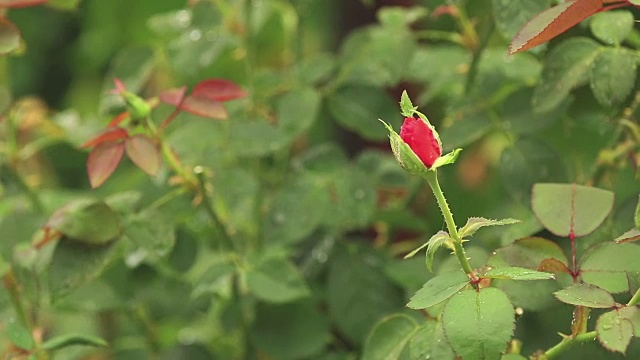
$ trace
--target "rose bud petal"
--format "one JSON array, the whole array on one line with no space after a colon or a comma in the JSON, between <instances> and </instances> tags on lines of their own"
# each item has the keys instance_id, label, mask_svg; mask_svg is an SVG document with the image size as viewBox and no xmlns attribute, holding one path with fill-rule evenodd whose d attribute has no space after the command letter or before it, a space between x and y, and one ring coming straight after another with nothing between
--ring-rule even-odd
<instances>
[{"instance_id":1,"label":"rose bud petal","mask_svg":"<svg viewBox=\"0 0 640 360\"><path fill-rule=\"evenodd\" d=\"M400 131L400 137L411 149L423 163L427 168L431 168L434 163L442 154L442 147L434 129L423 120L412 117L406 117Z\"/></svg>"}]
</instances>

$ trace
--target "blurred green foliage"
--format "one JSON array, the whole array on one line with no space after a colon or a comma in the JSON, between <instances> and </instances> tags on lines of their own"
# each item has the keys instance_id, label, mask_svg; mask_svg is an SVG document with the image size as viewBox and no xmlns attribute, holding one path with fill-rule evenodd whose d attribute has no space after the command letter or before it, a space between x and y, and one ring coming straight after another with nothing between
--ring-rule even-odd
<instances>
[{"instance_id":1,"label":"blurred green foliage","mask_svg":"<svg viewBox=\"0 0 640 360\"><path fill-rule=\"evenodd\" d=\"M82 0L9 10L6 15L20 30L25 47L19 53L0 58L0 270L6 288L0 295L0 354L27 359L294 359L337 360L376 357L363 346L393 337L404 346L389 352L389 359L454 359L439 322L432 321L442 307L423 313L404 308L412 295L431 277L422 258L401 259L445 226L426 184L404 172L392 157L381 118L398 130L401 120L398 103L403 88L439 130L445 151L464 146L458 164L441 169L440 179L459 225L468 217L517 218L524 223L482 231L467 246L473 267L484 267L492 251L526 236L544 236L567 251L570 242L545 230L531 210L531 188L538 182L578 183L612 190L616 195L613 211L598 230L576 242L579 254L632 228L640 186L637 176L640 136L636 71L640 45L640 34L629 20L637 11L621 10L591 19L545 46L507 57L507 44L516 31L548 2L512 1L203 0L125 1ZM86 172L87 151L80 147L127 107L122 98L109 92L118 77L128 89L155 104L150 118L158 124L176 109L155 98L164 90L215 78L233 81L248 93L248 97L225 103L228 120L207 119L182 111L164 131L162 138L201 187L195 188L168 163L152 178L125 160L102 187L91 191ZM548 348L559 342L558 332L571 333L572 306L530 292L552 293L555 285L501 287L524 312L516 318L515 338L522 340L523 355ZM570 349L565 359L618 359L594 342ZM443 250L436 255L436 272L458 269ZM77 202L93 204L102 211L70 211ZM638 288L637 275L622 273L632 291ZM638 357L640 345L632 340L627 357ZM50 226L61 210L67 222ZM615 300L625 303L630 296L620 293ZM61 233L47 242L50 228Z\"/></svg>"}]
</instances>

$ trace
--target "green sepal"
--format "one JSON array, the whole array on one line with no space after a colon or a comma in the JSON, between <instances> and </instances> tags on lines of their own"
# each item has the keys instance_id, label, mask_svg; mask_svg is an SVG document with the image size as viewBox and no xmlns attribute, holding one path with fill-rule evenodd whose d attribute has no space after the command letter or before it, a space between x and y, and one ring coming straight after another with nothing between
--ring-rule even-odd
<instances>
[{"instance_id":1,"label":"green sepal","mask_svg":"<svg viewBox=\"0 0 640 360\"><path fill-rule=\"evenodd\" d=\"M434 170L442 166L454 163L457 159L459 155L459 154L462 150L461 148L457 148L449 153L442 156L436 159L430 170Z\"/></svg>"},{"instance_id":2,"label":"green sepal","mask_svg":"<svg viewBox=\"0 0 640 360\"><path fill-rule=\"evenodd\" d=\"M404 90L401 96L400 105L401 110L401 114L405 117L412 117L415 112L416 112L417 108L418 107L413 106L413 105L406 91L407 90Z\"/></svg>"},{"instance_id":3,"label":"green sepal","mask_svg":"<svg viewBox=\"0 0 640 360\"><path fill-rule=\"evenodd\" d=\"M129 113L132 120L143 119L150 115L151 111L151 107L147 101L140 97L128 91L125 91L120 94L126 102Z\"/></svg>"},{"instance_id":4,"label":"green sepal","mask_svg":"<svg viewBox=\"0 0 640 360\"><path fill-rule=\"evenodd\" d=\"M389 132L390 144L395 157L399 164L408 172L415 175L423 175L429 170L408 145L401 138L393 129L390 125L381 120L380 120L385 126Z\"/></svg>"}]
</instances>

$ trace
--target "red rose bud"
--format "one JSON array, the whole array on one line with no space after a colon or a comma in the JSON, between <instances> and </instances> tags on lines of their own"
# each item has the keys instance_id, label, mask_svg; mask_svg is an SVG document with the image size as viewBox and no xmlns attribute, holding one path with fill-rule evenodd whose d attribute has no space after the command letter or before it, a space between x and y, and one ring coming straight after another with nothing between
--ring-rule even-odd
<instances>
[{"instance_id":1,"label":"red rose bud","mask_svg":"<svg viewBox=\"0 0 640 360\"><path fill-rule=\"evenodd\" d=\"M412 117L406 117L400 131L400 137L411 149L427 168L430 168L434 163L442 154L442 147L434 129L423 120Z\"/></svg>"}]
</instances>

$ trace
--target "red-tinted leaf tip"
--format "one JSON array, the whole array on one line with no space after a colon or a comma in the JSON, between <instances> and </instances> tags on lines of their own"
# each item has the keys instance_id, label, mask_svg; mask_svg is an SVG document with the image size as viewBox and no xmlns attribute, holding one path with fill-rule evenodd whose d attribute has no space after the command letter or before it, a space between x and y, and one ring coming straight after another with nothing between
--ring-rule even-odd
<instances>
[{"instance_id":1,"label":"red-tinted leaf tip","mask_svg":"<svg viewBox=\"0 0 640 360\"><path fill-rule=\"evenodd\" d=\"M215 101L223 102L246 97L247 93L234 83L223 79L208 79L196 84L191 93L193 97L202 98Z\"/></svg>"},{"instance_id":2,"label":"red-tinted leaf tip","mask_svg":"<svg viewBox=\"0 0 640 360\"><path fill-rule=\"evenodd\" d=\"M112 93L118 95L123 93L127 91L126 88L126 87L122 81L120 79L116 78L113 80L115 88L116 89L112 90Z\"/></svg>"},{"instance_id":3,"label":"red-tinted leaf tip","mask_svg":"<svg viewBox=\"0 0 640 360\"><path fill-rule=\"evenodd\" d=\"M443 15L447 14L455 18L459 17L459 12L458 8L454 5L441 5L434 9L434 10L431 15L434 19L436 19Z\"/></svg>"},{"instance_id":4,"label":"red-tinted leaf tip","mask_svg":"<svg viewBox=\"0 0 640 360\"><path fill-rule=\"evenodd\" d=\"M124 111L112 119L107 126L109 128L115 127L117 126L128 118L130 117L130 115L128 111Z\"/></svg>"},{"instance_id":5,"label":"red-tinted leaf tip","mask_svg":"<svg viewBox=\"0 0 640 360\"><path fill-rule=\"evenodd\" d=\"M138 167L146 173L154 177L159 171L161 163L161 157L159 148L154 143L151 139L143 135L136 135L125 140L127 154L130 160Z\"/></svg>"},{"instance_id":6,"label":"red-tinted leaf tip","mask_svg":"<svg viewBox=\"0 0 640 360\"><path fill-rule=\"evenodd\" d=\"M0 8L18 8L34 6L40 5L48 2L48 0L0 0Z\"/></svg>"},{"instance_id":7,"label":"red-tinted leaf tip","mask_svg":"<svg viewBox=\"0 0 640 360\"><path fill-rule=\"evenodd\" d=\"M125 145L122 141L117 143L102 143L92 150L87 159L87 171L90 183L92 188L96 188L102 185L116 169L124 154L125 149Z\"/></svg>"},{"instance_id":8,"label":"red-tinted leaf tip","mask_svg":"<svg viewBox=\"0 0 640 360\"><path fill-rule=\"evenodd\" d=\"M183 87L170 89L163 91L159 94L159 99L163 102L178 107L184 99L186 94L187 88L186 86L181 86Z\"/></svg>"},{"instance_id":9,"label":"red-tinted leaf tip","mask_svg":"<svg viewBox=\"0 0 640 360\"><path fill-rule=\"evenodd\" d=\"M117 127L108 130L101 134L88 141L81 146L81 148L89 148L94 147L103 143L112 143L125 138L128 137L127 131L121 128Z\"/></svg>"},{"instance_id":10,"label":"red-tinted leaf tip","mask_svg":"<svg viewBox=\"0 0 640 360\"><path fill-rule=\"evenodd\" d=\"M20 32L18 28L10 21L6 18L0 16L0 55L5 55L20 49L22 44L22 40Z\"/></svg>"},{"instance_id":11,"label":"red-tinted leaf tip","mask_svg":"<svg viewBox=\"0 0 640 360\"><path fill-rule=\"evenodd\" d=\"M175 106L181 110L189 112L198 116L216 119L225 119L228 117L225 107L218 101L204 96L198 96L192 95L185 96L186 91L186 87L183 87L164 91L159 95L161 101ZM174 114L173 114L163 123L163 127L173 120ZM204 93L200 92L201 95Z\"/></svg>"},{"instance_id":12,"label":"red-tinted leaf tip","mask_svg":"<svg viewBox=\"0 0 640 360\"><path fill-rule=\"evenodd\" d=\"M423 120L410 117L406 117L400 131L400 137L411 149L424 164L429 169L442 154L442 148L433 131Z\"/></svg>"},{"instance_id":13,"label":"red-tinted leaf tip","mask_svg":"<svg viewBox=\"0 0 640 360\"><path fill-rule=\"evenodd\" d=\"M600 10L603 6L603 0L575 0L563 2L538 14L527 23L523 27L513 39L509 47L509 54L512 54L529 49L542 44L554 38Z\"/></svg>"}]
</instances>

